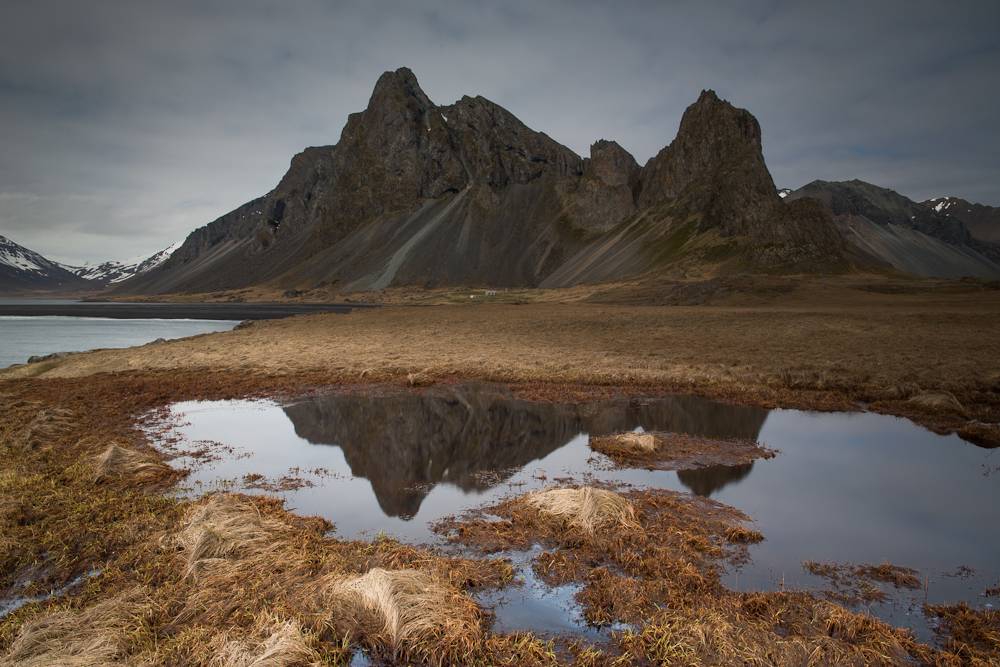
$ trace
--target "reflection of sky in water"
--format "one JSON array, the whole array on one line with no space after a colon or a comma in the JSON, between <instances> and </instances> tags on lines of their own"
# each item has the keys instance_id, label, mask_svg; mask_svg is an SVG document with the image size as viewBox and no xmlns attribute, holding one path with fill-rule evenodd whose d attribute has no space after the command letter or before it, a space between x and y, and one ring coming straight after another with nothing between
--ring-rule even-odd
<instances>
[{"instance_id":1,"label":"reflection of sky in water","mask_svg":"<svg viewBox=\"0 0 1000 667\"><path fill-rule=\"evenodd\" d=\"M636 402L621 400L573 406L519 402L498 391L472 387L391 398L341 396L313 398L284 408L269 402L186 403L174 406L183 423L175 431L187 441L207 439L237 446L240 453L252 453L197 467L188 482L208 486L254 472L278 479L292 468L328 470L328 476L303 475L317 486L282 493L294 511L328 517L343 537L374 535L381 531L415 542L434 540L429 522L521 492L555 483L558 477L593 478L708 494L749 514L767 539L752 549L753 562L728 576L728 584L742 589L775 587L782 578L789 587L815 585L817 581L801 570L802 560L872 563L887 561L917 568L930 579L929 600L971 599L998 580L1000 557L1000 474L983 474L1000 463L1000 452L978 448L952 436L939 436L902 419L873 414L811 413L789 410L764 411L685 397ZM587 434L638 428L749 437L781 451L776 458L738 467L676 472L608 469L592 464L605 459L589 450ZM907 624L906 607L884 605L873 611L899 624ZM482 479L476 473L500 462L518 468L499 479ZM942 576L965 564L977 572L969 579ZM401 488L414 479L425 483L417 488ZM906 595L923 600L923 591ZM407 459L415 447L421 455Z\"/></svg>"}]
</instances>

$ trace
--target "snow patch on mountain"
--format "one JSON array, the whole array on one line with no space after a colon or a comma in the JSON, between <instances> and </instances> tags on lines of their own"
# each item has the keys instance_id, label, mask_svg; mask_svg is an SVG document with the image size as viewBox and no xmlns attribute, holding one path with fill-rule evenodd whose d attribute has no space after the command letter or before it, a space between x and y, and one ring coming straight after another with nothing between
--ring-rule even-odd
<instances>
[{"instance_id":1,"label":"snow patch on mountain","mask_svg":"<svg viewBox=\"0 0 1000 667\"><path fill-rule=\"evenodd\" d=\"M0 236L0 264L22 271L27 271L41 274L46 272L46 270L59 265L47 259L35 252L21 246L3 236Z\"/></svg>"},{"instance_id":2,"label":"snow patch on mountain","mask_svg":"<svg viewBox=\"0 0 1000 667\"><path fill-rule=\"evenodd\" d=\"M85 264L81 266L64 266L68 270L82 278L106 284L118 283L155 268L164 262L182 245L183 241L180 241L150 256L133 258L123 261L111 261L95 264Z\"/></svg>"}]
</instances>

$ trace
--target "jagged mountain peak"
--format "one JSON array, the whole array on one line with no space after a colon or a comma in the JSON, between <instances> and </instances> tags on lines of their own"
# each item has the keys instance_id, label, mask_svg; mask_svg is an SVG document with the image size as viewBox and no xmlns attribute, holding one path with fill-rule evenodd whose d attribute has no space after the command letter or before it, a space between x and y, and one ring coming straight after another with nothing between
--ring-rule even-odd
<instances>
[{"instance_id":1,"label":"jagged mountain peak","mask_svg":"<svg viewBox=\"0 0 1000 667\"><path fill-rule=\"evenodd\" d=\"M595 141L586 159L543 133L528 127L506 108L481 96L465 96L450 105L436 105L422 90L412 70L401 68L380 75L365 110L350 115L337 144L307 149L295 157L277 188L194 232L177 253L157 269L124 285L137 291L216 290L263 283L294 287L337 284L346 291L384 288L389 285L482 284L524 286L616 279L662 269L686 253L669 250L684 234L716 234L696 247L724 246L721 256L741 266L845 266L841 241L829 217L807 204L783 206L762 158L759 123L752 116L706 89L685 112L676 139L643 167L614 141ZM719 240L719 236L746 239L736 242Z\"/></svg>"},{"instance_id":2,"label":"jagged mountain peak","mask_svg":"<svg viewBox=\"0 0 1000 667\"><path fill-rule=\"evenodd\" d=\"M416 110L428 110L435 106L420 86L415 74L409 69L404 66L394 71L386 71L380 76L375 85L366 111L378 110L382 107L404 105Z\"/></svg>"},{"instance_id":3,"label":"jagged mountain peak","mask_svg":"<svg viewBox=\"0 0 1000 667\"><path fill-rule=\"evenodd\" d=\"M719 191L738 184L741 196L733 204L743 209L752 217L756 217L756 210L768 201L772 206L778 199L775 187L763 159L759 123L749 112L720 99L713 91L706 90L684 112L676 138L643 167L641 205L652 205L685 197L689 208L704 209ZM730 233L742 233L745 226L732 219L739 214L735 209L721 215L720 219L711 222L720 225Z\"/></svg>"}]
</instances>

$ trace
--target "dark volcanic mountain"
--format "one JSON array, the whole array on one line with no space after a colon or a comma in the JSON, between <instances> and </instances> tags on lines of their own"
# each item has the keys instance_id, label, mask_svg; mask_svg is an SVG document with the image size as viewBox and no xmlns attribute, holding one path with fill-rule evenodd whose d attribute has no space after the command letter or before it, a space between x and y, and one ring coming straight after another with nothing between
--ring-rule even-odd
<instances>
[{"instance_id":1,"label":"dark volcanic mountain","mask_svg":"<svg viewBox=\"0 0 1000 667\"><path fill-rule=\"evenodd\" d=\"M277 188L192 233L178 250L159 267L122 285L121 292L209 291L262 284L299 289L331 284L344 291L380 289L392 285L560 286L617 279L676 268L686 262L740 269L837 269L847 267L850 253L828 215L812 201L783 206L762 158L760 128L753 116L706 91L685 113L676 140L642 167L614 141L596 141L587 160L543 134L529 129L508 111L481 97L465 97L450 106L436 106L420 88L412 72L405 68L381 75L366 110L350 115L337 145L309 148L295 156Z\"/></svg>"},{"instance_id":2,"label":"dark volcanic mountain","mask_svg":"<svg viewBox=\"0 0 1000 667\"><path fill-rule=\"evenodd\" d=\"M941 215L958 220L966 226L973 237L986 242L1000 243L1000 208L970 202L964 199L956 197L941 197L922 202L926 206L931 208Z\"/></svg>"},{"instance_id":3,"label":"dark volcanic mountain","mask_svg":"<svg viewBox=\"0 0 1000 667\"><path fill-rule=\"evenodd\" d=\"M814 181L787 196L784 200L793 203L809 199L819 202L832 215L845 238L858 251L877 258L896 269L916 275L952 278L970 276L985 278L1000 278L1000 246L973 237L960 218L943 214L938 210L913 201L893 191L857 180L845 182Z\"/></svg>"},{"instance_id":4,"label":"dark volcanic mountain","mask_svg":"<svg viewBox=\"0 0 1000 667\"><path fill-rule=\"evenodd\" d=\"M18 244L0 235L0 293L17 293L71 291L92 288L93 284L71 272L68 268Z\"/></svg>"}]
</instances>

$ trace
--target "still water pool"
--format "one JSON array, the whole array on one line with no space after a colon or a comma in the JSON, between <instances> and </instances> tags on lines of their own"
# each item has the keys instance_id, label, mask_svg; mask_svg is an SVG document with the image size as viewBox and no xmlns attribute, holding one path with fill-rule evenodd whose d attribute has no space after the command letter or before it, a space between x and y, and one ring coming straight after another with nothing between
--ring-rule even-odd
<instances>
[{"instance_id":1,"label":"still water pool","mask_svg":"<svg viewBox=\"0 0 1000 667\"><path fill-rule=\"evenodd\" d=\"M766 539L750 548L751 562L727 573L726 584L738 590L823 587L825 583L802 570L803 560L895 564L917 568L927 590L907 592L871 608L880 617L928 634L920 603L965 600L979 607L990 603L981 593L1000 579L1000 450L983 449L953 436L940 436L903 419L868 413L819 413L729 405L694 397L618 398L580 403L536 402L517 398L504 388L485 385L459 385L418 390L386 389L311 396L283 404L265 400L175 403L167 420L148 426L156 441L180 457L173 464L192 467L187 493L223 488L281 495L296 512L329 518L341 537L371 537L383 532L411 542L432 543L439 540L428 526L436 520L568 478L662 488L708 496L747 512ZM589 449L589 437L636 429L670 431L712 437L754 439L780 452L775 458L738 466L717 466L680 472L612 469L605 458ZM537 595L529 593L493 599L506 630L572 622L571 593L540 587ZM550 604L566 611L564 619L543 618L530 610ZM205 446L217 457L206 462L183 455Z\"/></svg>"}]
</instances>

